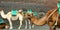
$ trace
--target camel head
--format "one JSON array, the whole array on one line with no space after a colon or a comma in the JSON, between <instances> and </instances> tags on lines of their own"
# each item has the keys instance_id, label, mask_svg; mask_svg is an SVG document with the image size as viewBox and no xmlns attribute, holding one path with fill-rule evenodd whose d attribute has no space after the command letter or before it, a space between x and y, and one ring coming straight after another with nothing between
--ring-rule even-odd
<instances>
[{"instance_id":1,"label":"camel head","mask_svg":"<svg viewBox=\"0 0 60 30\"><path fill-rule=\"evenodd\" d=\"M25 16L26 18L30 18L34 16L33 13L26 13Z\"/></svg>"},{"instance_id":2,"label":"camel head","mask_svg":"<svg viewBox=\"0 0 60 30\"><path fill-rule=\"evenodd\" d=\"M22 13L24 11L21 9L17 12Z\"/></svg>"},{"instance_id":3,"label":"camel head","mask_svg":"<svg viewBox=\"0 0 60 30\"><path fill-rule=\"evenodd\" d=\"M24 10L20 9L19 12L22 12Z\"/></svg>"}]
</instances>

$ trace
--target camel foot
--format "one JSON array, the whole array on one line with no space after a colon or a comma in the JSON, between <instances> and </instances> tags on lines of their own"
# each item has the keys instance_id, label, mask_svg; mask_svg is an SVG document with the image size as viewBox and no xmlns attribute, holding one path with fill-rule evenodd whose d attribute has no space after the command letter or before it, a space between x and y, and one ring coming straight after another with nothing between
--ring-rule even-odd
<instances>
[{"instance_id":1,"label":"camel foot","mask_svg":"<svg viewBox=\"0 0 60 30\"><path fill-rule=\"evenodd\" d=\"M17 29L22 29L20 27Z\"/></svg>"},{"instance_id":2,"label":"camel foot","mask_svg":"<svg viewBox=\"0 0 60 30\"><path fill-rule=\"evenodd\" d=\"M31 27L28 28L31 29Z\"/></svg>"},{"instance_id":3,"label":"camel foot","mask_svg":"<svg viewBox=\"0 0 60 30\"><path fill-rule=\"evenodd\" d=\"M27 29L27 27L24 28Z\"/></svg>"},{"instance_id":4,"label":"camel foot","mask_svg":"<svg viewBox=\"0 0 60 30\"><path fill-rule=\"evenodd\" d=\"M11 29L13 29L13 27L8 28Z\"/></svg>"}]
</instances>

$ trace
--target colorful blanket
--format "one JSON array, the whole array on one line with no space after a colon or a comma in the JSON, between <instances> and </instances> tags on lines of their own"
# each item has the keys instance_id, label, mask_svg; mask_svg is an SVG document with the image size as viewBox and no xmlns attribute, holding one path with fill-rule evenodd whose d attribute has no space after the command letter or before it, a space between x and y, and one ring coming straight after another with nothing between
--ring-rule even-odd
<instances>
[{"instance_id":1,"label":"colorful blanket","mask_svg":"<svg viewBox=\"0 0 60 30\"><path fill-rule=\"evenodd\" d=\"M12 16L16 16L18 11L16 10L12 10L11 13L12 11Z\"/></svg>"}]
</instances>

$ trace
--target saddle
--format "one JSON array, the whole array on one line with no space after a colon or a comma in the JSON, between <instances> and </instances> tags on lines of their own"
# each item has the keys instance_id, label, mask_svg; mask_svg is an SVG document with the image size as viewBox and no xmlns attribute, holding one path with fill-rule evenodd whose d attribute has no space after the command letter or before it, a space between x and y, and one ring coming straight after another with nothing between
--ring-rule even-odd
<instances>
[{"instance_id":1,"label":"saddle","mask_svg":"<svg viewBox=\"0 0 60 30\"><path fill-rule=\"evenodd\" d=\"M57 5L58 7L58 14L60 14L60 3L59 1Z\"/></svg>"},{"instance_id":2,"label":"saddle","mask_svg":"<svg viewBox=\"0 0 60 30\"><path fill-rule=\"evenodd\" d=\"M27 12L30 14L33 12L32 9L29 9Z\"/></svg>"},{"instance_id":3,"label":"saddle","mask_svg":"<svg viewBox=\"0 0 60 30\"><path fill-rule=\"evenodd\" d=\"M12 13L11 12L12 16L16 16L18 12L17 10L13 10L11 11Z\"/></svg>"},{"instance_id":4,"label":"saddle","mask_svg":"<svg viewBox=\"0 0 60 30\"><path fill-rule=\"evenodd\" d=\"M59 17L57 18L60 18L60 3L59 1L57 5L58 7L58 11Z\"/></svg>"},{"instance_id":5,"label":"saddle","mask_svg":"<svg viewBox=\"0 0 60 30\"><path fill-rule=\"evenodd\" d=\"M36 12L34 12L33 15L36 16L39 14Z\"/></svg>"}]
</instances>

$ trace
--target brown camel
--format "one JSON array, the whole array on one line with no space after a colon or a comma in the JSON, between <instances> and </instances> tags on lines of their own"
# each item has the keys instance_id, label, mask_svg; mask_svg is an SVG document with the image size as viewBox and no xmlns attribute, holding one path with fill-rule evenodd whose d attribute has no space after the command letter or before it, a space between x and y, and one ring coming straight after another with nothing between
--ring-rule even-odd
<instances>
[{"instance_id":1,"label":"brown camel","mask_svg":"<svg viewBox=\"0 0 60 30\"><path fill-rule=\"evenodd\" d=\"M57 8L54 9L53 10L50 10L46 13L46 15L43 17L39 19L34 16L33 16L33 14L26 14L26 17L31 20L32 23L36 25L42 26L41 25L48 24L50 28L50 30L56 30L56 27L60 27L60 24L59 25L60 22L58 18L59 16L58 17ZM57 26L56 26L57 25Z\"/></svg>"}]
</instances>

